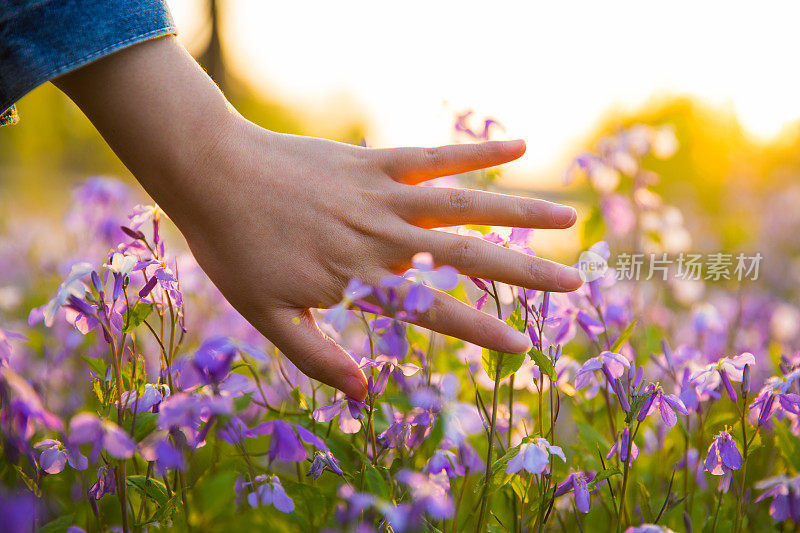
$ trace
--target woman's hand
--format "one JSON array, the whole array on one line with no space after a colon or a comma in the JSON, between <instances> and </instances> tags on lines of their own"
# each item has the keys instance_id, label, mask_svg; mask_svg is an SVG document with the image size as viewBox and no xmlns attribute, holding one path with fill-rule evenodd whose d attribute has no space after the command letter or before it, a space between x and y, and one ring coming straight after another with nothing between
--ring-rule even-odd
<instances>
[{"instance_id":1,"label":"woman's hand","mask_svg":"<svg viewBox=\"0 0 800 533\"><path fill-rule=\"evenodd\" d=\"M341 300L344 287L354 276L369 284L377 284L384 276L406 270L416 252L430 252L437 264L451 265L464 274L547 291L572 291L582 285L577 270L482 241L429 228L471 223L540 228L567 228L577 219L573 208L538 200L470 190L414 186L427 179L494 166L520 157L526 151L523 141L497 142L429 148L369 149L313 138L274 133L250 123L232 111L214 85L173 38L165 38L132 47L67 76L58 83L86 113L137 178L183 232L199 264L234 307L306 374L361 400L366 394L366 378L351 357L318 329L308 309L329 307ZM531 348L528 337L502 322L437 290L432 308L417 318L416 324L493 349L517 354Z\"/></svg>"}]
</instances>

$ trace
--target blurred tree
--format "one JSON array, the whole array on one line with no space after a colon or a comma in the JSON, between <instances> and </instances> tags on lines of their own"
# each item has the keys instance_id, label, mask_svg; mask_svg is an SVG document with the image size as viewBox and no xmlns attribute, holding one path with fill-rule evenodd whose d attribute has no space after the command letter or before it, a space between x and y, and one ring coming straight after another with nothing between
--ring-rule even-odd
<instances>
[{"instance_id":1,"label":"blurred tree","mask_svg":"<svg viewBox=\"0 0 800 533\"><path fill-rule=\"evenodd\" d=\"M18 104L21 120L17 126L0 128L0 214L12 199L18 209L33 205L51 211L56 215L64 207L63 197L72 184L90 175L103 174L125 177L130 175L90 123L70 100L48 82L28 94ZM283 103L265 94L263 89L254 87L230 68L226 56L223 19L226 4L220 0L207 0L202 5L210 31L208 41L195 57L222 89L240 113L263 127L287 133L312 134L319 131L318 127L308 128L307 119ZM326 128L326 134L338 140L356 143L364 137L364 126L359 121L337 124L335 128Z\"/></svg>"},{"instance_id":2,"label":"blurred tree","mask_svg":"<svg viewBox=\"0 0 800 533\"><path fill-rule=\"evenodd\" d=\"M202 52L196 56L199 63L206 71L209 75L226 94L228 93L227 72L226 66L222 50L222 43L221 41L219 0L206 0L207 23L210 29L208 42Z\"/></svg>"}]
</instances>

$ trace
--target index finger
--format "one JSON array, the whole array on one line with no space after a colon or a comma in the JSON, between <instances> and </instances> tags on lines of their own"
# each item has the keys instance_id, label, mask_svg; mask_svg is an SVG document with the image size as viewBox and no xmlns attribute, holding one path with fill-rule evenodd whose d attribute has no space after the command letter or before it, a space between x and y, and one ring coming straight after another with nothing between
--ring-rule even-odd
<instances>
[{"instance_id":1,"label":"index finger","mask_svg":"<svg viewBox=\"0 0 800 533\"><path fill-rule=\"evenodd\" d=\"M380 165L389 176L399 182L413 185L430 179L472 171L495 166L517 159L523 155L526 149L524 140L490 141L479 143L452 145L428 148L415 147L382 149L376 150Z\"/></svg>"}]
</instances>

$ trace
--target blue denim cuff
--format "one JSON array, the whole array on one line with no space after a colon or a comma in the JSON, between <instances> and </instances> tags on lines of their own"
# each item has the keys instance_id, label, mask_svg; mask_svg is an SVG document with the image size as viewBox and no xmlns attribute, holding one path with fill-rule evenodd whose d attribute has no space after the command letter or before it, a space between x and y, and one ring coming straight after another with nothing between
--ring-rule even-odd
<instances>
[{"instance_id":1,"label":"blue denim cuff","mask_svg":"<svg viewBox=\"0 0 800 533\"><path fill-rule=\"evenodd\" d=\"M10 107L23 96L39 85L125 47L153 38L178 33L164 0L0 0L0 106L0 125L15 122L16 114Z\"/></svg>"}]
</instances>

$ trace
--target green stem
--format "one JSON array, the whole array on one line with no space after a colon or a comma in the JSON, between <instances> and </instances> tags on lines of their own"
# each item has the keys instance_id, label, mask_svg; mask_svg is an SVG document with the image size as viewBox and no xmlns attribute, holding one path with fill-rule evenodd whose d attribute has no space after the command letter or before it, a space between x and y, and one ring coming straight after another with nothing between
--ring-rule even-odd
<instances>
[{"instance_id":1,"label":"green stem","mask_svg":"<svg viewBox=\"0 0 800 533\"><path fill-rule=\"evenodd\" d=\"M630 465L632 464L631 455L632 447L635 434L638 433L638 423L637 425L637 431L631 431L631 426L628 426L628 444L624 460L622 488L621 486L619 507L617 515L617 533L622 532L622 527L623 515L625 511L625 498L626 492L630 469Z\"/></svg>"},{"instance_id":2,"label":"green stem","mask_svg":"<svg viewBox=\"0 0 800 533\"><path fill-rule=\"evenodd\" d=\"M481 494L481 504L478 525L476 532L481 533L484 524L488 500L487 492L491 476L494 445L494 437L499 394L500 381L496 379L494 383L492 411L489 432L489 438L484 482ZM498 362L496 366L495 378L499 375L504 355L504 352L499 352Z\"/></svg>"}]
</instances>

